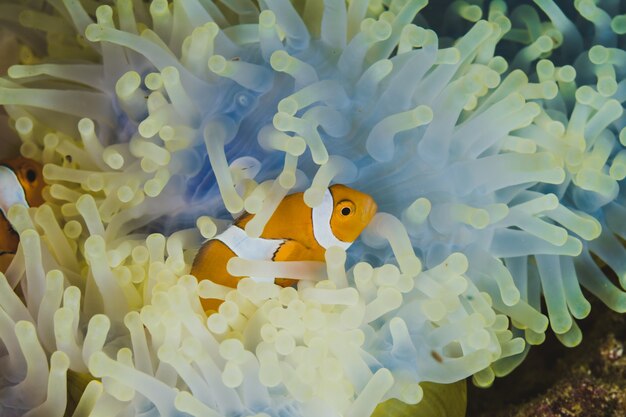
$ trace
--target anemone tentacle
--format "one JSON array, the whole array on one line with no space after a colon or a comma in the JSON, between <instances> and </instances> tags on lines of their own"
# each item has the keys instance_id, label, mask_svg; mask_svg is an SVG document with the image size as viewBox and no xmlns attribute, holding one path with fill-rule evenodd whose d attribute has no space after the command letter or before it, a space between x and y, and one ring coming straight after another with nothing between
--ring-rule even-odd
<instances>
[{"instance_id":1,"label":"anemone tentacle","mask_svg":"<svg viewBox=\"0 0 626 417\"><path fill-rule=\"evenodd\" d=\"M76 1L52 2L50 14L18 4L20 23L45 34L48 51L38 62L24 51L23 65L13 66L0 82L0 98L22 142L20 153L44 163L46 205L36 209L12 208L8 217L21 237L20 247L0 286L0 322L0 382L0 411L8 415L61 413L65 403L54 399L66 369L102 378L89 384L78 407L84 415L266 415L275 416L365 415L389 397L416 404L422 398L419 381L451 383L472 375L476 384L486 386L521 363L530 345L542 343L549 325L564 345L576 346L583 336L575 321L590 314L584 288L616 311L626 312L625 201L621 185L626 176L623 43L624 20L587 0L562 10L551 0L511 8L496 0L483 7L458 1L445 12L451 23L437 32L424 28L428 1L266 1L154 0L149 4L120 0L112 6ZM227 227L244 210L256 214L245 232L258 237L281 199L292 191L305 191L306 204L316 205L323 189L338 181L372 195L381 211L349 253L332 247L324 264L305 262L288 265L239 259L232 267L279 276L287 271L300 281L295 289L244 279L235 290L187 275L199 244ZM218 312L206 316L198 297L225 299ZM19 285L25 304L12 290Z\"/></svg>"}]
</instances>

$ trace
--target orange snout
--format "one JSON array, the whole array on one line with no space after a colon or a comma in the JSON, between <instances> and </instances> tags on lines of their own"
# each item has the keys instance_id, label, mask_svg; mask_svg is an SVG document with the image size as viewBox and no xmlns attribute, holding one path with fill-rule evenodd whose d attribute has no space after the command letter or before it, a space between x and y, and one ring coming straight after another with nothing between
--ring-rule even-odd
<instances>
[{"instance_id":1,"label":"orange snout","mask_svg":"<svg viewBox=\"0 0 626 417\"><path fill-rule=\"evenodd\" d=\"M377 209L377 205L371 196L341 184L335 184L329 188L333 197L335 208L331 218L331 228L335 237L344 242L352 242L357 239L376 213ZM344 211L347 207L350 210Z\"/></svg>"}]
</instances>

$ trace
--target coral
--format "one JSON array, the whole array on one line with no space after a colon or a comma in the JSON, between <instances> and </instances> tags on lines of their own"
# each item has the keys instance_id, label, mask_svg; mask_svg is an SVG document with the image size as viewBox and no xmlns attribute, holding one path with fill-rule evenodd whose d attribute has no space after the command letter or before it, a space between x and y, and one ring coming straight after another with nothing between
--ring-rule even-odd
<instances>
[{"instance_id":1,"label":"coral","mask_svg":"<svg viewBox=\"0 0 626 417\"><path fill-rule=\"evenodd\" d=\"M594 314L581 325L586 335L581 344L573 349L565 349L555 338L550 337L545 344L530 353L524 365L511 374L496 382L491 391L477 390L469 392L468 417L495 416L495 417L536 415L543 416L592 416L615 417L622 416L626 411L626 399L624 395L624 377L626 369L623 348L626 327L623 316L609 310L597 302L594 306Z\"/></svg>"},{"instance_id":2,"label":"coral","mask_svg":"<svg viewBox=\"0 0 626 417\"><path fill-rule=\"evenodd\" d=\"M564 383L556 387L551 396L540 400L536 403L528 406L525 410L521 410L517 415L525 416L530 414L543 417L574 417L578 416L601 417L617 416L622 414L624 410L621 404L623 400L619 386L607 386L599 381L582 377L580 381Z\"/></svg>"},{"instance_id":3,"label":"coral","mask_svg":"<svg viewBox=\"0 0 626 417\"><path fill-rule=\"evenodd\" d=\"M626 310L626 294L596 264L601 260L626 286L622 182L626 176L621 35L626 32L618 1L581 0L562 10L551 0L509 9L504 1L450 3L441 33L426 28L426 0L301 0L228 1L190 0L117 1L110 6L91 1L50 0L46 10L38 2L7 4L22 25L45 35L47 50L38 57L35 46L22 52L24 64L12 66L0 84L0 99L22 141L21 154L44 163L46 205L36 209L14 207L8 215L22 241L14 262L0 279L1 348L0 403L7 415L61 415L65 407L64 376L68 369L101 378L89 383L74 415L303 415L369 415L379 402L392 398L415 404L423 397L419 382L451 383L472 375L475 383L485 387L520 364L531 345L543 342L548 324L564 345L576 346L583 336L576 322L591 311L583 287L618 312ZM256 215L246 226L246 233L257 237L280 200L291 191L305 191L305 203L316 206L330 183L343 183L374 196L380 211L353 249L328 249L325 263L235 260L231 266L235 274L299 279L297 290L243 280L235 291L188 275L190 262L202 240L214 236L245 210ZM197 297L226 299L218 312L207 317ZM20 286L25 304L10 290Z\"/></svg>"}]
</instances>

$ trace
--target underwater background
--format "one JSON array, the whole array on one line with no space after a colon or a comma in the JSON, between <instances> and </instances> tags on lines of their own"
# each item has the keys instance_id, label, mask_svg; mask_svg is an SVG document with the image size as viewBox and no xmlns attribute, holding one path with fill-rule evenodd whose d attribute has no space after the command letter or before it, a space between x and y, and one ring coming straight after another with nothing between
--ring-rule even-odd
<instances>
[{"instance_id":1,"label":"underwater background","mask_svg":"<svg viewBox=\"0 0 626 417\"><path fill-rule=\"evenodd\" d=\"M626 201L623 187L626 176L626 119L622 111L626 95L626 3L616 0L536 1L316 0L119 0L108 3L90 0L0 1L2 68L0 102L4 107L1 159L22 155L43 164L45 204L38 207L13 206L6 215L22 242L0 280L0 416L366 416L372 413L419 413L400 403L429 405L445 387L458 387L440 413L464 415L464 380L495 390L469 390L469 415L495 411L474 404L504 398L557 415L620 415L620 372L622 316L626 309ZM257 237L284 195L301 190L309 207L319 205L327 187L340 182L374 197L380 210L358 241L346 251L335 246L326 252L326 262L268 262L239 259L232 267L235 275L298 278L298 287L285 288L244 278L236 290L189 276L191 262L202 242L221 232L243 211L256 214L245 230ZM564 361L556 374L554 392L574 393L552 408L528 400L543 389L517 392L513 376L546 368L539 358L557 358L582 341L592 334L583 356L592 364ZM202 311L199 297L226 300L215 313ZM608 398L603 404L581 405L584 398ZM598 330L614 322L613 339ZM581 388L580 374L591 378Z\"/></svg>"}]
</instances>

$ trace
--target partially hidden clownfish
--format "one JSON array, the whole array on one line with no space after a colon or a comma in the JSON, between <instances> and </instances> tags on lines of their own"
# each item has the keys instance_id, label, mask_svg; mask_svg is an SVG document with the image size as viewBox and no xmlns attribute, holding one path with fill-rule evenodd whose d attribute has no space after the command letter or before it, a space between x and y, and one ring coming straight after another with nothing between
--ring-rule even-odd
<instances>
[{"instance_id":1,"label":"partially hidden clownfish","mask_svg":"<svg viewBox=\"0 0 626 417\"><path fill-rule=\"evenodd\" d=\"M0 271L5 272L16 253L19 242L19 236L8 221L8 211L11 206L18 204L30 207L35 207L43 204L42 190L45 185L42 173L42 166L35 161L21 157L0 161Z\"/></svg>"},{"instance_id":2,"label":"partially hidden clownfish","mask_svg":"<svg viewBox=\"0 0 626 417\"><path fill-rule=\"evenodd\" d=\"M227 262L235 256L247 259L281 261L325 261L325 250L333 245L347 249L363 231L377 211L377 206L374 200L368 195L340 184L336 184L327 189L320 205L311 208L304 203L304 193L300 192L289 195L282 200L269 220L259 238L248 237L244 229L246 225L255 215L246 213L240 217L222 233L209 240L201 247L194 260L191 271L199 280L208 279L215 283L234 288L242 277L235 277L227 272ZM213 299L201 299L204 310L216 310L222 301ZM277 278L273 281L280 286L290 286L296 282L291 279Z\"/></svg>"}]
</instances>

